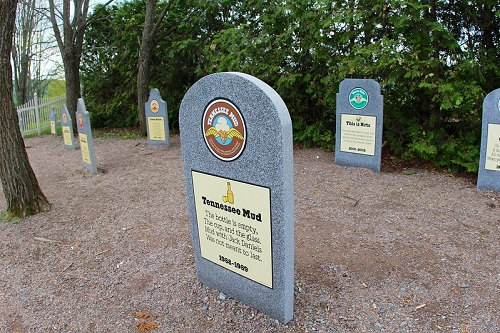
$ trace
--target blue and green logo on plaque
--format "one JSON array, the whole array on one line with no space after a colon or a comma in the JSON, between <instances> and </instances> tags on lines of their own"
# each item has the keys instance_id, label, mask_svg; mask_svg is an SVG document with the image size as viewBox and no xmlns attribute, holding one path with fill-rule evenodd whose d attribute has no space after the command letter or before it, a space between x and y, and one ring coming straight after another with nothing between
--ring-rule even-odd
<instances>
[{"instance_id":1,"label":"blue and green logo on plaque","mask_svg":"<svg viewBox=\"0 0 500 333\"><path fill-rule=\"evenodd\" d=\"M366 91L362 88L355 88L353 89L352 89L349 95L349 101L352 107L358 110L365 108L368 103L368 95Z\"/></svg>"}]
</instances>

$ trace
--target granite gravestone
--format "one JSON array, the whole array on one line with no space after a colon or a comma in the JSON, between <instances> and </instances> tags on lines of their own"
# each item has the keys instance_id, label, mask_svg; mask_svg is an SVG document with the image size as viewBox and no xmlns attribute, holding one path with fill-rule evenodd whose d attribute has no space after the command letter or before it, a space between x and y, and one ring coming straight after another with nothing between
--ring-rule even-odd
<instances>
[{"instance_id":1,"label":"granite gravestone","mask_svg":"<svg viewBox=\"0 0 500 333\"><path fill-rule=\"evenodd\" d=\"M19 118L19 126L21 134L21 135L24 139L24 123L22 117L21 118L20 114L18 114Z\"/></svg>"},{"instance_id":2,"label":"granite gravestone","mask_svg":"<svg viewBox=\"0 0 500 333\"><path fill-rule=\"evenodd\" d=\"M335 163L338 165L360 167L367 168L380 173L383 121L383 97L380 93L380 85L376 81L369 79L345 79L340 84L336 104L336 130Z\"/></svg>"},{"instance_id":3,"label":"granite gravestone","mask_svg":"<svg viewBox=\"0 0 500 333\"><path fill-rule=\"evenodd\" d=\"M292 124L287 108L280 96L265 83L254 77L243 73L227 72L209 75L196 82L184 96L180 109L179 120L184 169L193 245L198 278L200 282L233 297L255 308L284 323L293 318L294 266L294 220Z\"/></svg>"},{"instance_id":4,"label":"granite gravestone","mask_svg":"<svg viewBox=\"0 0 500 333\"><path fill-rule=\"evenodd\" d=\"M55 111L54 107L51 108L50 117L50 126L51 134L56 135L57 135L57 120Z\"/></svg>"},{"instance_id":5,"label":"granite gravestone","mask_svg":"<svg viewBox=\"0 0 500 333\"><path fill-rule=\"evenodd\" d=\"M66 106L67 105L63 105L61 115L61 124L63 136L63 144L65 149L71 149L71 150L75 149L73 132L73 128L72 119L70 115Z\"/></svg>"},{"instance_id":6,"label":"granite gravestone","mask_svg":"<svg viewBox=\"0 0 500 333\"><path fill-rule=\"evenodd\" d=\"M477 185L477 189L485 189L500 192L500 88L489 93L486 97L483 102L482 133L481 141L480 158Z\"/></svg>"},{"instance_id":7,"label":"granite gravestone","mask_svg":"<svg viewBox=\"0 0 500 333\"><path fill-rule=\"evenodd\" d=\"M170 144L169 136L168 117L166 102L162 100L158 89L152 89L150 93L149 100L145 103L145 107L147 126L148 143L151 145L160 145L169 146Z\"/></svg>"},{"instance_id":8,"label":"granite gravestone","mask_svg":"<svg viewBox=\"0 0 500 333\"><path fill-rule=\"evenodd\" d=\"M98 173L97 172L97 168L94 149L94 145L93 138L91 130L89 114L85 106L83 99L79 98L78 100L76 116L78 133L79 137L80 144L80 148L82 153L82 158L84 167L94 174Z\"/></svg>"}]
</instances>

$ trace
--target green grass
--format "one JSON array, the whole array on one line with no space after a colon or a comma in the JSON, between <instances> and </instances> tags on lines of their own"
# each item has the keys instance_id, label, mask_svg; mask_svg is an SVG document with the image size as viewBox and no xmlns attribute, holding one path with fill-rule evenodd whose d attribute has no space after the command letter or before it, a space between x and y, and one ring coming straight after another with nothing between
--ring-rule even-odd
<instances>
[{"instance_id":1,"label":"green grass","mask_svg":"<svg viewBox=\"0 0 500 333\"><path fill-rule=\"evenodd\" d=\"M40 128L48 127L48 128L41 130L41 135L51 134L50 126L50 122L45 122L40 124ZM26 132L34 130L37 130L37 125L35 124L31 124L29 125L24 127L24 131ZM29 138L38 136L37 132L34 133L26 134L25 133L24 138ZM57 133L59 134L63 133L62 132L62 126L59 124L56 125Z\"/></svg>"},{"instance_id":2,"label":"green grass","mask_svg":"<svg viewBox=\"0 0 500 333\"><path fill-rule=\"evenodd\" d=\"M130 139L135 139L142 138L140 137L142 136L137 133L127 132L129 133L127 133L121 137L125 140Z\"/></svg>"},{"instance_id":3,"label":"green grass","mask_svg":"<svg viewBox=\"0 0 500 333\"><path fill-rule=\"evenodd\" d=\"M24 135L24 138L29 138L38 136L38 133L30 133L32 134L28 134ZM44 135L51 134L51 132L50 128L41 131L41 135ZM57 133L62 133L62 128L61 131L58 127Z\"/></svg>"},{"instance_id":4,"label":"green grass","mask_svg":"<svg viewBox=\"0 0 500 333\"><path fill-rule=\"evenodd\" d=\"M136 139L141 138L141 134L140 136L138 129L116 128L112 128L110 129L102 129L94 131L93 132L93 133L95 137L104 138L117 138L125 140L130 139Z\"/></svg>"},{"instance_id":5,"label":"green grass","mask_svg":"<svg viewBox=\"0 0 500 333\"><path fill-rule=\"evenodd\" d=\"M0 224L8 223L13 224L19 224L20 220L19 217L17 217L13 215L6 211L0 211Z\"/></svg>"},{"instance_id":6,"label":"green grass","mask_svg":"<svg viewBox=\"0 0 500 333\"><path fill-rule=\"evenodd\" d=\"M142 137L140 134L138 129L130 128L108 128L104 129L100 129L92 130L93 136L97 138L105 138L103 139L112 138L116 138L125 140L132 139L137 139ZM23 138L30 138L38 136L38 133L25 134ZM41 135L51 134L50 128L41 131ZM60 135L62 134L62 126L58 124L57 127L57 134Z\"/></svg>"}]
</instances>

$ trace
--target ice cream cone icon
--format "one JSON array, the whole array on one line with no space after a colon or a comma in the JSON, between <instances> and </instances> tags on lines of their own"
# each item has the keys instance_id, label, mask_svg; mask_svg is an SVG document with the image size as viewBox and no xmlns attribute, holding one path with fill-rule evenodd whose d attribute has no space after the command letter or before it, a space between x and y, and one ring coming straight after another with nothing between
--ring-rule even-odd
<instances>
[{"instance_id":1,"label":"ice cream cone icon","mask_svg":"<svg viewBox=\"0 0 500 333\"><path fill-rule=\"evenodd\" d=\"M220 138L220 142L222 142L222 144L226 144L226 141L235 137L241 140L245 140L243 136L237 129L233 127L229 127L227 119L220 117L217 121L217 125L210 127L205 133L205 137L212 136L212 135L216 138Z\"/></svg>"},{"instance_id":2,"label":"ice cream cone icon","mask_svg":"<svg viewBox=\"0 0 500 333\"><path fill-rule=\"evenodd\" d=\"M223 117L219 117L216 125L215 126L215 127L219 134L221 139L222 143L225 143L226 140L228 135L229 127L229 126L226 119Z\"/></svg>"}]
</instances>

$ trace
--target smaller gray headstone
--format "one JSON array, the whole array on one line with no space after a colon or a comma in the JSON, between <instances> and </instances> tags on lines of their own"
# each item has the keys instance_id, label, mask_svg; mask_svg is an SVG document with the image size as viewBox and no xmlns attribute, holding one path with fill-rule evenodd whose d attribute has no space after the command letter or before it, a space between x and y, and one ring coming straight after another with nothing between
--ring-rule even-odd
<instances>
[{"instance_id":1,"label":"smaller gray headstone","mask_svg":"<svg viewBox=\"0 0 500 333\"><path fill-rule=\"evenodd\" d=\"M54 108L54 107L51 108L50 117L50 124L51 134L56 135L57 135L57 121L56 114Z\"/></svg>"},{"instance_id":2,"label":"smaller gray headstone","mask_svg":"<svg viewBox=\"0 0 500 333\"><path fill-rule=\"evenodd\" d=\"M148 144L153 145L160 145L169 146L170 144L169 136L168 117L166 102L161 97L157 88L151 90L149 100L145 104L145 108L148 139Z\"/></svg>"},{"instance_id":3,"label":"smaller gray headstone","mask_svg":"<svg viewBox=\"0 0 500 333\"><path fill-rule=\"evenodd\" d=\"M72 119L66 106L67 105L63 105L61 115L61 125L62 129L63 139L64 148L67 149L73 150L75 149L74 140Z\"/></svg>"},{"instance_id":4,"label":"smaller gray headstone","mask_svg":"<svg viewBox=\"0 0 500 333\"><path fill-rule=\"evenodd\" d=\"M482 129L480 157L477 186L478 189L485 189L500 192L500 88L489 93L484 100L483 105Z\"/></svg>"},{"instance_id":5,"label":"smaller gray headstone","mask_svg":"<svg viewBox=\"0 0 500 333\"><path fill-rule=\"evenodd\" d=\"M336 131L335 162L337 165L367 168L380 173L383 123L383 97L380 92L380 85L376 81L369 79L345 79L340 83L339 90L337 94L336 111Z\"/></svg>"},{"instance_id":6,"label":"smaller gray headstone","mask_svg":"<svg viewBox=\"0 0 500 333\"><path fill-rule=\"evenodd\" d=\"M83 99L79 98L78 100L76 116L80 145L84 167L94 174L98 173L97 172L97 168L94 149L94 145L90 123L90 119L88 111L86 109Z\"/></svg>"},{"instance_id":7,"label":"smaller gray headstone","mask_svg":"<svg viewBox=\"0 0 500 333\"><path fill-rule=\"evenodd\" d=\"M21 134L21 135L24 139L24 123L22 117L19 117L19 126Z\"/></svg>"}]
</instances>

